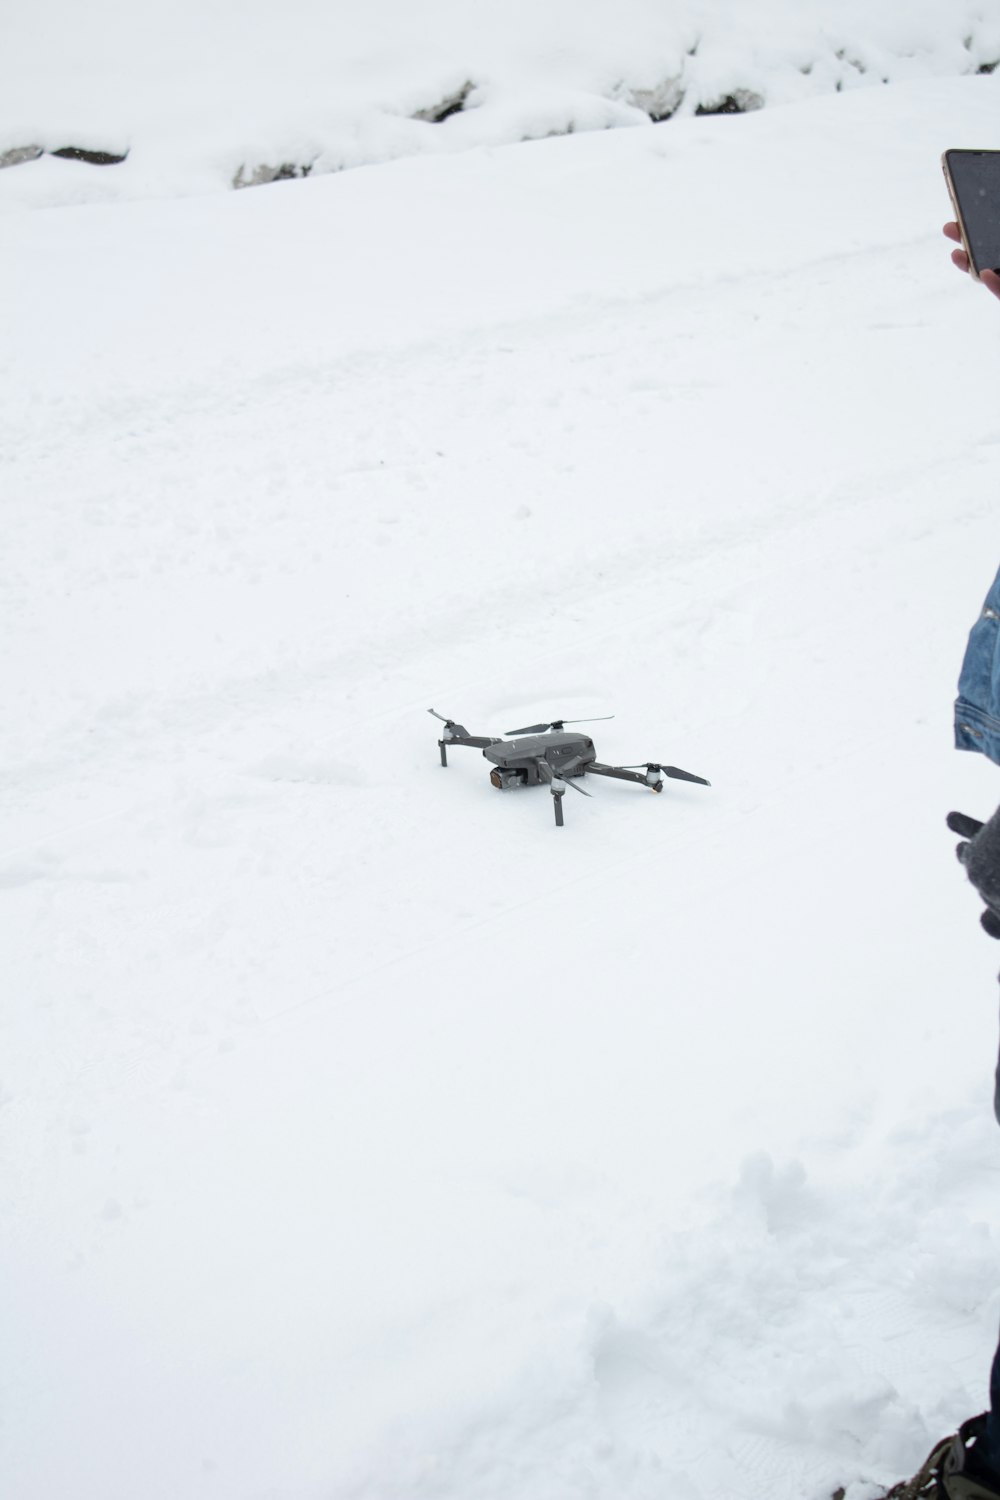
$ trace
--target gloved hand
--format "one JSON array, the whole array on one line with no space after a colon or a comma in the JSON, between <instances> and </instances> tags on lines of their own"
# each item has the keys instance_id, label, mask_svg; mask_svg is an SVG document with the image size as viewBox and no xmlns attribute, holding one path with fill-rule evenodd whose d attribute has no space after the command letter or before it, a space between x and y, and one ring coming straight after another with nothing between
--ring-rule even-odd
<instances>
[{"instance_id":1,"label":"gloved hand","mask_svg":"<svg viewBox=\"0 0 1000 1500\"><path fill-rule=\"evenodd\" d=\"M986 907L980 919L982 927L993 939L1000 939L1000 807L985 824L960 813L951 811L947 818L947 826L964 840L957 846L956 854Z\"/></svg>"}]
</instances>

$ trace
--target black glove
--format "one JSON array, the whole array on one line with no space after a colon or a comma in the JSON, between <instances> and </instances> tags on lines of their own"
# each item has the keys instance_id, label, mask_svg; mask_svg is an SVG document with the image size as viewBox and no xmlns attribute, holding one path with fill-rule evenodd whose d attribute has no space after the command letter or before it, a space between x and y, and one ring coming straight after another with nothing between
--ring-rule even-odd
<instances>
[{"instance_id":1,"label":"black glove","mask_svg":"<svg viewBox=\"0 0 1000 1500\"><path fill-rule=\"evenodd\" d=\"M956 848L957 856L987 909L983 913L980 920L985 931L994 939L1000 939L1000 807L988 822L984 823L960 813L950 812L947 818L947 826L964 840Z\"/></svg>"}]
</instances>

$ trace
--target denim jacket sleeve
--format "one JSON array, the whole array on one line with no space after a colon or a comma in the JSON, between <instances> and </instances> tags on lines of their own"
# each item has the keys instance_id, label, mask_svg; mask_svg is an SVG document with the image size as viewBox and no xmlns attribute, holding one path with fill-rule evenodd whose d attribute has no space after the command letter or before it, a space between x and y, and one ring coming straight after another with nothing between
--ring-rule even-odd
<instances>
[{"instance_id":1,"label":"denim jacket sleeve","mask_svg":"<svg viewBox=\"0 0 1000 1500\"><path fill-rule=\"evenodd\" d=\"M1000 571L998 571L978 619L971 630L958 684L959 694L955 707L955 745L960 749L980 752L1000 766Z\"/></svg>"}]
</instances>

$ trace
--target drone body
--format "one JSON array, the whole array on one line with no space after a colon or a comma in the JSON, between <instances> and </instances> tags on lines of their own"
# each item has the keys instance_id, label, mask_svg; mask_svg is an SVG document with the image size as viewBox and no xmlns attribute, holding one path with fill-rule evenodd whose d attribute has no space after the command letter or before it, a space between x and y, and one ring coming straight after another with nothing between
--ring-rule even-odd
<instances>
[{"instance_id":1,"label":"drone body","mask_svg":"<svg viewBox=\"0 0 1000 1500\"><path fill-rule=\"evenodd\" d=\"M593 741L581 733L563 731L510 739L501 739L483 749L483 756L494 764L495 769L490 772L491 784L500 789L521 785L536 785L547 779L538 768L543 761L555 776L581 776L584 771L584 761L596 761Z\"/></svg>"},{"instance_id":2,"label":"drone body","mask_svg":"<svg viewBox=\"0 0 1000 1500\"><path fill-rule=\"evenodd\" d=\"M478 748L494 767L490 774L490 782L501 791L512 787L547 784L552 792L556 826L563 826L562 798L567 786L585 795L591 795L577 782L587 773L634 782L656 792L663 790L663 776L709 786L705 779L674 767L653 763L637 766L612 766L597 761L593 739L584 734L565 730L565 721L559 720L511 731L503 738L470 735L465 727L429 708L428 712L446 725L438 742L442 766L447 766L447 748L458 744Z\"/></svg>"}]
</instances>

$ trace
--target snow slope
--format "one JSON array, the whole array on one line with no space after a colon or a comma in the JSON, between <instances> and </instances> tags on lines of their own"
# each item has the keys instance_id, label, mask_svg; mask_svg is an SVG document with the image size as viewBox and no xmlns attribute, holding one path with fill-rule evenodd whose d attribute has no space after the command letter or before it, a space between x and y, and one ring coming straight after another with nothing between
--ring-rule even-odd
<instances>
[{"instance_id":1,"label":"snow slope","mask_svg":"<svg viewBox=\"0 0 1000 1500\"><path fill-rule=\"evenodd\" d=\"M982 1405L998 1313L997 1141L990 1113L997 967L942 823L949 806L984 815L997 801L996 769L950 750L950 706L964 637L996 565L998 309L947 267L940 149L992 139L998 85L990 77L900 83L748 114L416 159L238 194L65 207L7 218L0 331L4 458L3 1005L0 1476L16 1500L320 1500L817 1500L845 1482L852 1500L916 1465L932 1438ZM488 733L552 715L616 714L593 733L606 759L663 758L710 777L711 790L674 784L660 797L598 781L555 830L544 792L496 794L474 750L439 765L430 705Z\"/></svg>"}]
</instances>

